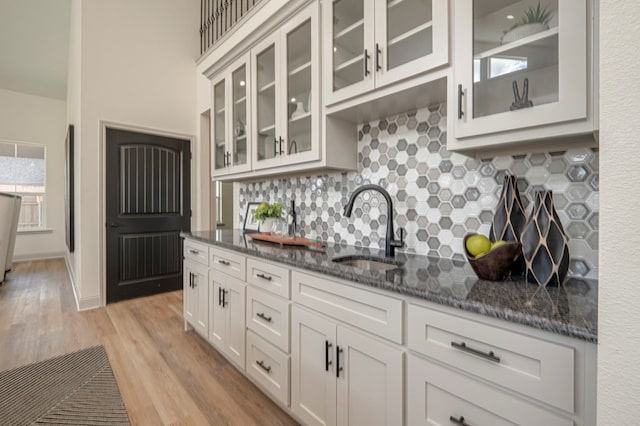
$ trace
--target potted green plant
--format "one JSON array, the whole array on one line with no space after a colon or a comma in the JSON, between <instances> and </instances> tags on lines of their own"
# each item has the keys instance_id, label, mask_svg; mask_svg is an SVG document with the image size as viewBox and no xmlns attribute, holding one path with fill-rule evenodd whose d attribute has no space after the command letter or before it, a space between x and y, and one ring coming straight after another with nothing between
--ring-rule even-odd
<instances>
[{"instance_id":1,"label":"potted green plant","mask_svg":"<svg viewBox=\"0 0 640 426\"><path fill-rule=\"evenodd\" d=\"M271 232L274 226L274 222L279 222L283 218L282 216L283 212L281 203L276 203L270 204L266 202L262 202L253 212L253 216L255 220L261 223L260 228L260 232Z\"/></svg>"},{"instance_id":2,"label":"potted green plant","mask_svg":"<svg viewBox=\"0 0 640 426\"><path fill-rule=\"evenodd\" d=\"M508 29L504 31L501 41L502 44L506 44L520 39L549 29L549 24L554 14L553 10L549 10L547 6L542 6L540 1L535 8L532 6L526 9L522 17Z\"/></svg>"}]
</instances>

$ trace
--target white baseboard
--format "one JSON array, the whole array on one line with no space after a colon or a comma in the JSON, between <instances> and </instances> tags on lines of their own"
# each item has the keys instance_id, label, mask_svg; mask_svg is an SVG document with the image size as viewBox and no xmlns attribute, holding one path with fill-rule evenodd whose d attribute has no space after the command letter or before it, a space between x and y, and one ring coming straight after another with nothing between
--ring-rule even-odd
<instances>
[{"instance_id":1,"label":"white baseboard","mask_svg":"<svg viewBox=\"0 0 640 426\"><path fill-rule=\"evenodd\" d=\"M18 255L13 255L13 262L23 262L40 260L57 259L62 258L66 258L66 252L48 252L46 253L33 253Z\"/></svg>"},{"instance_id":2,"label":"white baseboard","mask_svg":"<svg viewBox=\"0 0 640 426\"><path fill-rule=\"evenodd\" d=\"M64 257L66 266L72 286L72 288L76 305L78 311L84 311L93 309L101 307L101 301L99 296L90 297L86 298L80 298L79 296L74 272L70 265L68 258L65 253Z\"/></svg>"}]
</instances>

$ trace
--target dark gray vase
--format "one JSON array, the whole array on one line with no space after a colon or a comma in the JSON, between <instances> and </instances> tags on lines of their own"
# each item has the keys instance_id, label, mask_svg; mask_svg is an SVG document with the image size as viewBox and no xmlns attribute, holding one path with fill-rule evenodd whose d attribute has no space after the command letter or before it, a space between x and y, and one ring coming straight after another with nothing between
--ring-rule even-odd
<instances>
[{"instance_id":1,"label":"dark gray vase","mask_svg":"<svg viewBox=\"0 0 640 426\"><path fill-rule=\"evenodd\" d=\"M522 233L526 223L526 217L525 212L517 185L517 176L506 175L504 179L504 183L501 196L494 214L490 231L489 238L494 242L501 240L512 242L520 242ZM525 268L524 259L521 257L516 260L511 268L511 275L523 275Z\"/></svg>"},{"instance_id":2,"label":"dark gray vase","mask_svg":"<svg viewBox=\"0 0 640 426\"><path fill-rule=\"evenodd\" d=\"M558 286L562 284L567 276L570 260L568 237L557 214L553 202L553 196L551 191L543 191L536 193L532 212L522 233L521 240L526 269L525 274L527 281L543 286Z\"/></svg>"}]
</instances>

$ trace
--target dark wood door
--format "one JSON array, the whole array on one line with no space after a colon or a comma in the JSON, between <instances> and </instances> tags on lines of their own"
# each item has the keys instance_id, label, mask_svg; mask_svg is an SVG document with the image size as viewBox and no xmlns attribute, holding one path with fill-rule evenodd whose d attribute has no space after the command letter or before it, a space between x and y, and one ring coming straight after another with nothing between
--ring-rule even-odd
<instances>
[{"instance_id":1,"label":"dark wood door","mask_svg":"<svg viewBox=\"0 0 640 426\"><path fill-rule=\"evenodd\" d=\"M190 154L189 141L114 129L107 129L106 158L107 303L173 290L182 289L182 247L180 231L190 231Z\"/></svg>"}]
</instances>

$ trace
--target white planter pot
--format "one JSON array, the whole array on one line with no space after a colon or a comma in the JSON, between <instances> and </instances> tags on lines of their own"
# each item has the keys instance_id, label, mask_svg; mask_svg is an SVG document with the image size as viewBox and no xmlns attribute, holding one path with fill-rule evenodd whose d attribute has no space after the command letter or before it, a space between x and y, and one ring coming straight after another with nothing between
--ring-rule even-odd
<instances>
[{"instance_id":1,"label":"white planter pot","mask_svg":"<svg viewBox=\"0 0 640 426\"><path fill-rule=\"evenodd\" d=\"M522 25L517 27L503 35L501 42L502 45L510 43L523 38L549 29L548 25L540 23L532 23L530 24Z\"/></svg>"}]
</instances>

